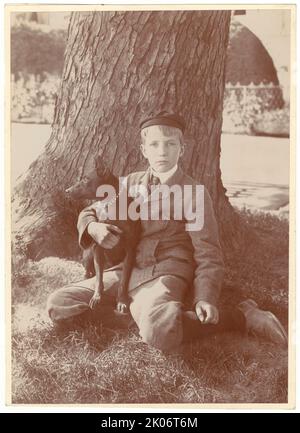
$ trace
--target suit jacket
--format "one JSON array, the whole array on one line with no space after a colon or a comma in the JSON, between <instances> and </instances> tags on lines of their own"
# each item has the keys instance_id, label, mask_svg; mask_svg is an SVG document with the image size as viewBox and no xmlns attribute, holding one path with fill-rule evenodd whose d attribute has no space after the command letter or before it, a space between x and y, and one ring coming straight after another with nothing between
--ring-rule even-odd
<instances>
[{"instance_id":1,"label":"suit jacket","mask_svg":"<svg viewBox=\"0 0 300 433\"><path fill-rule=\"evenodd\" d=\"M223 259L219 241L218 229L211 198L206 188L204 186L204 224L201 230L193 231L185 231L186 220L177 220L173 218L174 203L172 203L170 216L169 220L151 220L141 221L142 228L141 237L136 250L136 259L129 283L129 291L159 276L170 274L184 279L190 285L191 297L193 305L200 300L216 305L218 300L222 284L224 269ZM78 220L79 243L82 248L87 248L92 240L87 231L88 224L93 221L97 221L95 202L81 211ZM134 185L148 186L150 178L150 168L143 172L137 172L127 176L127 189ZM179 168L166 183L170 185L190 185L194 187L199 184ZM193 199L193 209L196 207Z\"/></svg>"}]
</instances>

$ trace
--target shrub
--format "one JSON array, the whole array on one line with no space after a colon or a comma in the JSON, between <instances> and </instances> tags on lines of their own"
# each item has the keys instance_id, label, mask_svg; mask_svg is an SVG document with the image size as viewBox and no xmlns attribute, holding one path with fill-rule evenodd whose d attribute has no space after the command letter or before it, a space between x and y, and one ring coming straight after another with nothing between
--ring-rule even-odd
<instances>
[{"instance_id":1,"label":"shrub","mask_svg":"<svg viewBox=\"0 0 300 433\"><path fill-rule=\"evenodd\" d=\"M257 36L246 27L236 20L232 19L230 27L230 37L227 51L226 72L226 82L235 83L239 82L244 85L248 85L252 82L256 84L263 83L271 83L278 84L278 80L276 70L274 66L273 61L268 52Z\"/></svg>"},{"instance_id":2,"label":"shrub","mask_svg":"<svg viewBox=\"0 0 300 433\"><path fill-rule=\"evenodd\" d=\"M11 28L11 72L14 74L21 72L37 75L45 72L56 75L61 75L64 61L64 54L66 43L66 30L54 30L46 31L45 27L21 21L16 25Z\"/></svg>"},{"instance_id":3,"label":"shrub","mask_svg":"<svg viewBox=\"0 0 300 433\"><path fill-rule=\"evenodd\" d=\"M225 93L224 101L223 114L223 132L234 133L250 133L255 117L261 113L264 102L262 98L254 93L247 96L247 101L241 101L240 93L234 92L227 92L227 94Z\"/></svg>"},{"instance_id":4,"label":"shrub","mask_svg":"<svg viewBox=\"0 0 300 433\"><path fill-rule=\"evenodd\" d=\"M256 116L252 124L252 132L256 135L266 135L280 137L289 137L289 126L290 118L289 107L285 107L284 109L280 109L269 111L264 112Z\"/></svg>"},{"instance_id":5,"label":"shrub","mask_svg":"<svg viewBox=\"0 0 300 433\"><path fill-rule=\"evenodd\" d=\"M29 121L37 123L52 123L55 103L58 88L60 81L59 77L50 75L45 73L40 76L20 74L16 80L12 76L11 90L12 88L12 98L11 102L12 118L13 121Z\"/></svg>"},{"instance_id":6,"label":"shrub","mask_svg":"<svg viewBox=\"0 0 300 433\"><path fill-rule=\"evenodd\" d=\"M275 115L266 113L283 113L283 108L282 89L278 86L268 85L268 86L252 84L248 86L233 86L227 85L224 96L223 115L223 132L232 133L240 133L253 134L255 130L255 124L262 119L272 119ZM285 131L289 129L289 122L288 115L276 114L276 118L281 120L281 124L278 123L278 127Z\"/></svg>"}]
</instances>

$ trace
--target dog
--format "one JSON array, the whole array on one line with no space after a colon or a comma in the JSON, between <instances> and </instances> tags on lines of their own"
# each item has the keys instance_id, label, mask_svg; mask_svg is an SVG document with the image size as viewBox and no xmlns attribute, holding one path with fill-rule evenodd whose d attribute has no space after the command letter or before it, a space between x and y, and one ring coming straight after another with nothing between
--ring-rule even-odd
<instances>
[{"instance_id":1,"label":"dog","mask_svg":"<svg viewBox=\"0 0 300 433\"><path fill-rule=\"evenodd\" d=\"M129 301L128 296L128 283L134 263L136 246L138 242L141 230L140 220L134 221L130 219L124 220L112 220L99 218L99 222L105 222L119 227L122 231L118 245L111 249L105 249L100 246L96 242L92 242L91 246L83 251L83 261L86 271L86 279L96 275L95 287L95 291L90 303L90 307L94 309L103 303L103 294L104 290L103 281L103 272L106 264L112 265L121 262L124 258L123 265L122 275L118 291L116 312L122 314L128 314ZM110 185L115 188L116 194L114 198L115 204L117 210L116 215L118 215L119 203L119 181L103 163L100 157L95 158L95 168L76 183L65 191L68 197L74 200L87 199L97 199L96 194L97 188L102 185ZM134 198L128 197L127 203L128 207Z\"/></svg>"}]
</instances>

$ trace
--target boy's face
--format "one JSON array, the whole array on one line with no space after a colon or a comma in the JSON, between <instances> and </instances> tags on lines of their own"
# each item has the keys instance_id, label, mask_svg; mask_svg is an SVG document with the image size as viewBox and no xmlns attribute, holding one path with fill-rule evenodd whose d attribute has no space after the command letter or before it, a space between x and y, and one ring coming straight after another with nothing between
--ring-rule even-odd
<instances>
[{"instance_id":1,"label":"boy's face","mask_svg":"<svg viewBox=\"0 0 300 433\"><path fill-rule=\"evenodd\" d=\"M176 130L174 127L174 134L166 136L162 130L158 126L154 125L148 127L147 135L146 135L144 144L141 144L141 148L143 155L148 161L151 167L156 171L160 173L166 172L174 167L177 163L180 156L182 152L182 147L179 136L176 132Z\"/></svg>"}]
</instances>

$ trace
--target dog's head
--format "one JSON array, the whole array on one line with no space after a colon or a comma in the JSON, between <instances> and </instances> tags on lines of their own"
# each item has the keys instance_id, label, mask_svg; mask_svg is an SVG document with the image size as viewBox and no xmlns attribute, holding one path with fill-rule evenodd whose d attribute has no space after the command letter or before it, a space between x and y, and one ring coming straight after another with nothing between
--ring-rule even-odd
<instances>
[{"instance_id":1,"label":"dog's head","mask_svg":"<svg viewBox=\"0 0 300 433\"><path fill-rule=\"evenodd\" d=\"M87 174L81 179L72 186L65 191L68 196L69 197L75 200L86 199L97 199L96 194L97 188L101 185L107 184L111 184L113 177L111 172L105 165L101 157L99 156L95 158L95 167Z\"/></svg>"}]
</instances>

